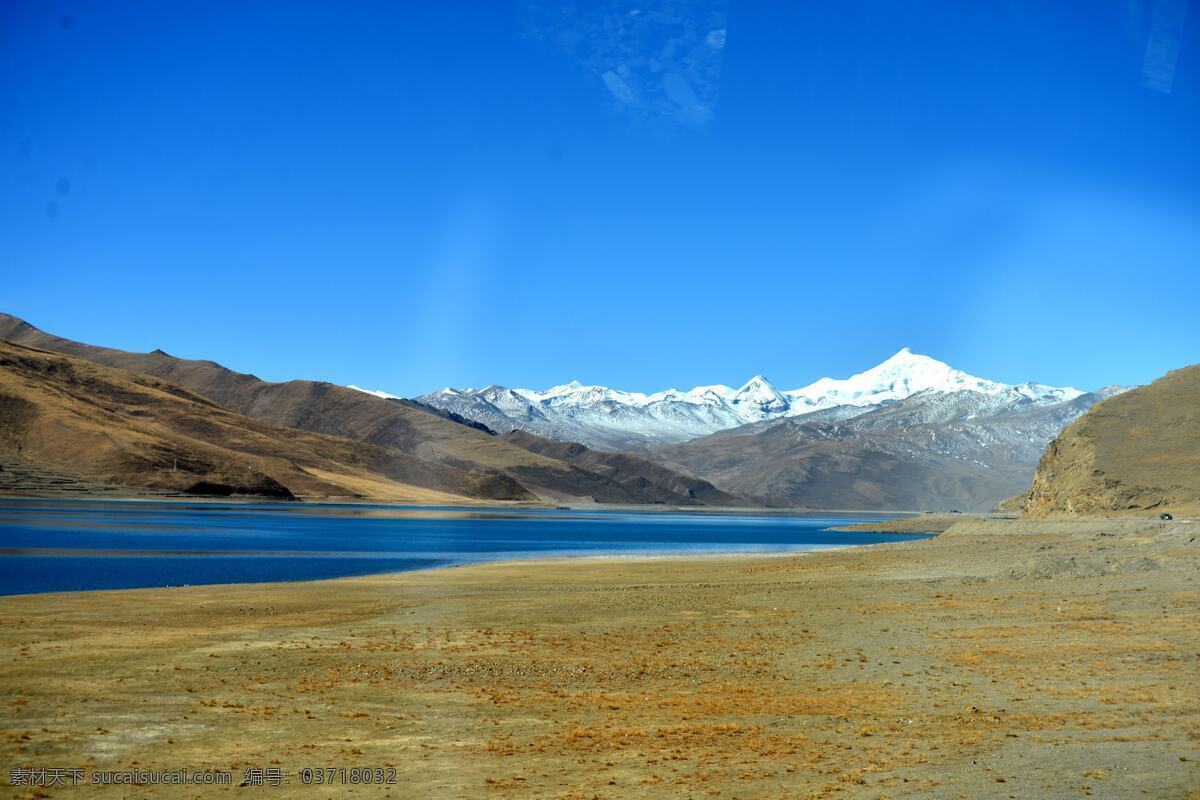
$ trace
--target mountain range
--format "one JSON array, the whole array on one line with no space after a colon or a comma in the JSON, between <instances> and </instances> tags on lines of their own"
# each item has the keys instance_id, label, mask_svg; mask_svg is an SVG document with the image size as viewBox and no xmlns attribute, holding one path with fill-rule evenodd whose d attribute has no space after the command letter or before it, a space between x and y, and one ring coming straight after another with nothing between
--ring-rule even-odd
<instances>
[{"instance_id":1,"label":"mountain range","mask_svg":"<svg viewBox=\"0 0 1200 800\"><path fill-rule=\"evenodd\" d=\"M360 496L442 503L476 499L536 500L535 496L516 481L500 475L430 462L397 450L318 433L285 428L233 412L190 390L153 376L0 340L0 483L29 487L31 477L41 478L41 486L75 488L88 481L112 491L126 486L201 495L250 495L274 498Z\"/></svg>"},{"instance_id":2,"label":"mountain range","mask_svg":"<svg viewBox=\"0 0 1200 800\"><path fill-rule=\"evenodd\" d=\"M1012 385L973 376L905 348L879 365L845 379L824 378L798 390L780 391L759 375L737 389L720 385L645 394L571 383L542 392L493 386L482 389L445 389L413 400L317 381L268 382L209 361L178 358L159 350L137 353L84 344L46 333L13 316L0 318L0 471L0 491L19 475L38 475L41 486L71 485L78 480L188 492L310 497L358 497L421 502L504 501L883 509L989 509L1005 498L1025 492L1046 444L1094 404L1123 390L1114 386L1094 392L1030 383Z\"/></svg>"},{"instance_id":3,"label":"mountain range","mask_svg":"<svg viewBox=\"0 0 1200 800\"><path fill-rule=\"evenodd\" d=\"M805 415L836 408L838 417L845 418L923 393L967 393L1001 400L997 405L1053 405L1073 400L1085 394L1078 389L1027 383L1013 386L972 376L937 360L904 348L881 364L843 380L825 377L798 390L780 391L759 374L737 389L722 385L701 386L687 391L672 389L648 395L573 382L542 391L491 386L481 389L444 389L416 398L419 402L475 420L498 432L521 430L560 440L581 442L593 448L618 450L684 442L714 433L765 421Z\"/></svg>"},{"instance_id":4,"label":"mountain range","mask_svg":"<svg viewBox=\"0 0 1200 800\"><path fill-rule=\"evenodd\" d=\"M268 382L209 361L178 358L159 350L136 353L82 343L49 334L16 317L0 313L0 337L11 347L0 363L0 460L8 464L4 474L44 471L47 485L60 485L76 479L182 491L199 485L223 493L372 498L420 501L458 499L640 504L744 504L748 501L639 456L582 451L554 454L559 445L534 436L504 437L457 415L406 400L381 398L325 382L301 380ZM172 454L201 447L218 446L223 453L179 458ZM184 414L177 405L160 403L163 394L195 400ZM154 397L143 397L146 379L154 379ZM297 436L296 431L328 437L322 440ZM250 469L232 470L230 464L249 462ZM258 438L248 443L244 432L253 430Z\"/></svg>"},{"instance_id":5,"label":"mountain range","mask_svg":"<svg viewBox=\"0 0 1200 800\"><path fill-rule=\"evenodd\" d=\"M706 479L719 488L771 505L829 508L913 509L926 508L984 510L1025 489L1044 448L1065 426L1096 403L1123 390L1115 386L1091 392L1030 382L1012 385L974 376L905 347L877 366L844 379L822 378L800 389L780 391L760 374L737 389L722 385L644 394L573 382L542 391L491 386L481 389L441 389L417 400L502 432L521 431L559 440L577 441L597 450L633 450L665 466Z\"/></svg>"},{"instance_id":6,"label":"mountain range","mask_svg":"<svg viewBox=\"0 0 1200 800\"><path fill-rule=\"evenodd\" d=\"M1017 389L988 394L967 390L945 392L929 390L867 408L837 406L821 411L744 426L675 445L662 445L646 450L648 456L666 465L700 475L727 490L755 495L770 504L833 508L989 510L1006 498L1024 490L1045 447L1066 425L1102 400L1121 390L1111 388L1055 403L1043 396L1030 398Z\"/></svg>"}]
</instances>

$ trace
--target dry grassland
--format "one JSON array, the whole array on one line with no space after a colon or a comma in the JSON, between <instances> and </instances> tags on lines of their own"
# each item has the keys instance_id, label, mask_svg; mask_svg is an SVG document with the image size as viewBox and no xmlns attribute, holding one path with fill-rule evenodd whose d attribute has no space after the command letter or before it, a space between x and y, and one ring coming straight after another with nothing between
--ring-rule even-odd
<instances>
[{"instance_id":1,"label":"dry grassland","mask_svg":"<svg viewBox=\"0 0 1200 800\"><path fill-rule=\"evenodd\" d=\"M5 783L11 765L142 769L284 767L292 776L283 788L45 790L41 796L333 795L411 797L979 798L1196 797L1200 779L1200 526L1178 523L962 523L937 540L780 558L512 563L325 582L0 598L0 722ZM300 767L335 766L395 767L399 781L392 787L305 788L295 778ZM34 790L4 786L14 797L34 797Z\"/></svg>"}]
</instances>

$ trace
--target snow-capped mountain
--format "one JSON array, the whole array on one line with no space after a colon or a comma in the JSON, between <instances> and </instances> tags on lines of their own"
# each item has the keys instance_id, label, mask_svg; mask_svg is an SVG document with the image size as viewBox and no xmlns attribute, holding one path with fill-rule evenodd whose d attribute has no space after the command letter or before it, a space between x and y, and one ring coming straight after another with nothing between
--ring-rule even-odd
<instances>
[{"instance_id":1,"label":"snow-capped mountain","mask_svg":"<svg viewBox=\"0 0 1200 800\"><path fill-rule=\"evenodd\" d=\"M994 399L990 406L1014 403L1049 405L1069 401L1083 394L1080 390L1028 383L1015 386L975 377L927 356L916 354L905 348L877 366L845 379L823 378L803 388L782 392L759 374L737 389L722 385L700 386L684 392L674 388L647 395L572 382L541 391L491 386L481 389L444 389L416 398L419 402L458 414L502 433L518 429L565 441L577 441L600 449L621 449L638 446L681 442L723 430L759 422L837 408L837 417L846 418L922 393L971 392Z\"/></svg>"},{"instance_id":2,"label":"snow-capped mountain","mask_svg":"<svg viewBox=\"0 0 1200 800\"><path fill-rule=\"evenodd\" d=\"M1030 383L1014 386L969 375L933 358L913 353L905 347L886 361L871 369L844 380L823 378L804 388L787 393L793 402L792 415L839 405L870 406L906 398L924 391L947 392L967 391L985 395L1002 395L1014 390L1023 396L1048 402L1064 402L1084 393L1072 387L1059 388Z\"/></svg>"}]
</instances>

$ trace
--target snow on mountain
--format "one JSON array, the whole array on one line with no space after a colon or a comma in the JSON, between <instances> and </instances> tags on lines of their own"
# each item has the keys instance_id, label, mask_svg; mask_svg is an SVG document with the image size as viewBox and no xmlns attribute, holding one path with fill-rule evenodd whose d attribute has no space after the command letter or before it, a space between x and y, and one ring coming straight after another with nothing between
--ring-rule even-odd
<instances>
[{"instance_id":1,"label":"snow on mountain","mask_svg":"<svg viewBox=\"0 0 1200 800\"><path fill-rule=\"evenodd\" d=\"M722 385L699 386L687 391L669 389L651 394L623 391L574 381L542 391L491 386L481 389L444 389L416 398L420 402L476 420L502 433L519 429L561 440L577 441L603 449L620 449L641 445L682 442L718 431L759 422L840 407L839 417L845 418L922 393L970 392L993 398L990 406L1020 403L1039 406L1067 402L1083 394L1080 390L1027 383L1014 386L969 375L937 360L904 348L878 366L844 379L823 378L803 388L782 392L759 374L737 389Z\"/></svg>"},{"instance_id":2,"label":"snow on mountain","mask_svg":"<svg viewBox=\"0 0 1200 800\"><path fill-rule=\"evenodd\" d=\"M1006 385L972 376L930 357L912 353L908 348L904 348L890 358L873 368L844 380L823 378L804 388L787 393L809 411L839 405L867 406L905 398L922 391L970 391L985 394L995 394L1005 390Z\"/></svg>"},{"instance_id":3,"label":"snow on mountain","mask_svg":"<svg viewBox=\"0 0 1200 800\"><path fill-rule=\"evenodd\" d=\"M762 375L756 375L739 389L723 398L738 411L741 418L749 422L787 413L792 407L787 397L776 389Z\"/></svg>"},{"instance_id":4,"label":"snow on mountain","mask_svg":"<svg viewBox=\"0 0 1200 800\"><path fill-rule=\"evenodd\" d=\"M371 390L356 386L357 385L349 385L348 388L384 399L403 399L400 397L381 390Z\"/></svg>"}]
</instances>

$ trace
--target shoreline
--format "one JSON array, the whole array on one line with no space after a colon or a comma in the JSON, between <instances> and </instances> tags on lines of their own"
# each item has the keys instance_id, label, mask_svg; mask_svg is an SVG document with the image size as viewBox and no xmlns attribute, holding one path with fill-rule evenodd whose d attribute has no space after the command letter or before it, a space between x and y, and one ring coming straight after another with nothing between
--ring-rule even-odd
<instances>
[{"instance_id":1,"label":"shoreline","mask_svg":"<svg viewBox=\"0 0 1200 800\"><path fill-rule=\"evenodd\" d=\"M318 581L0 597L0 681L10 702L0 705L0 758L8 764L151 770L186 767L231 770L278 765L293 776L278 796L316 796L294 779L303 766L388 767L398 770L393 796L675 797L681 795L898 798L973 797L1185 796L1200 787L1200 674L1192 668L1200 643L1200 525L1104 519L1063 522L969 520L934 538L761 557L633 559L574 558L502 562ZM169 788L144 786L144 796L174 796ZM91 787L101 797L121 797L118 787Z\"/></svg>"},{"instance_id":2,"label":"shoreline","mask_svg":"<svg viewBox=\"0 0 1200 800\"><path fill-rule=\"evenodd\" d=\"M301 586L384 576L396 577L414 573L431 573L443 570L456 570L488 566L537 568L541 566L552 567L568 563L599 563L665 561L679 562L762 558L767 559L797 557L821 552L875 547L879 545L900 544L932 538L937 534L915 533L891 533L880 531L863 531L870 533L884 533L908 538L866 543L797 545L790 549L754 549L734 550L590 553L553 555L543 554L455 562L397 570L374 571L320 578L181 584L154 586L53 590L0 595L0 603L9 598L84 594L96 592L142 592L165 591L193 588L224 588L232 591L264 585L292 585ZM225 551L220 553L173 551L79 551L61 548L52 550L31 552L0 553L0 558L11 556L128 557L179 556L186 557L252 557L262 554L258 552ZM345 552L314 552L305 554L285 553L270 553L276 556L345 557ZM362 556L363 561L371 560L372 556Z\"/></svg>"},{"instance_id":3,"label":"shoreline","mask_svg":"<svg viewBox=\"0 0 1200 800\"><path fill-rule=\"evenodd\" d=\"M11 494L0 492L0 500L94 502L222 503L249 505L266 504L296 507L343 506L434 508L460 508L474 510L482 508L511 509L592 511L627 511L673 513L754 514L796 516L809 516L829 514L891 517L921 515L922 511L898 509L820 509L805 507L731 506L650 504L563 503L552 502L477 500L466 498L450 503L443 503L348 497L300 497L290 500L256 496L234 495L224 497L173 493L158 495L148 492L143 494L75 493Z\"/></svg>"}]
</instances>

